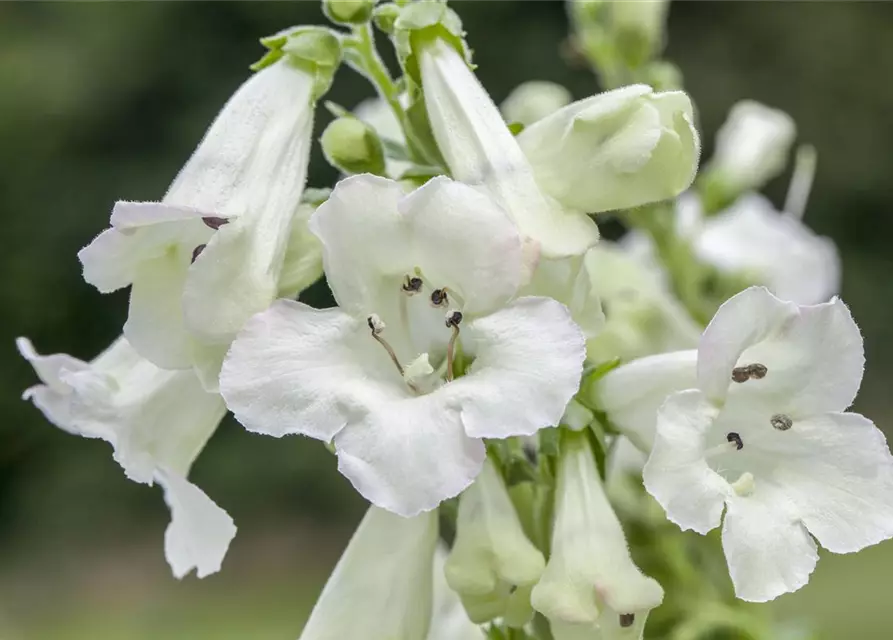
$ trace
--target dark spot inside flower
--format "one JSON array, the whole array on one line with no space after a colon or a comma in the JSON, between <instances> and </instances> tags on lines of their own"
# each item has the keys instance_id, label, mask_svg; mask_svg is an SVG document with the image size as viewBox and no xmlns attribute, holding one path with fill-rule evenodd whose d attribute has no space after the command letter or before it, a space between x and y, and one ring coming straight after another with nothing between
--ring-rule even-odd
<instances>
[{"instance_id":1,"label":"dark spot inside flower","mask_svg":"<svg viewBox=\"0 0 893 640\"><path fill-rule=\"evenodd\" d=\"M533 444L525 443L522 448L525 457L531 464L536 465L538 460L538 453L536 448Z\"/></svg>"},{"instance_id":2,"label":"dark spot inside flower","mask_svg":"<svg viewBox=\"0 0 893 640\"><path fill-rule=\"evenodd\" d=\"M747 367L735 367L732 371L732 380L737 383L741 383L745 382L750 379L750 374Z\"/></svg>"},{"instance_id":3,"label":"dark spot inside flower","mask_svg":"<svg viewBox=\"0 0 893 640\"><path fill-rule=\"evenodd\" d=\"M517 585L511 585L509 589L509 594L514 594L518 588Z\"/></svg>"},{"instance_id":4,"label":"dark spot inside flower","mask_svg":"<svg viewBox=\"0 0 893 640\"><path fill-rule=\"evenodd\" d=\"M445 289L437 289L432 292L430 299L432 304L436 306L440 306L447 303L448 299L447 293Z\"/></svg>"},{"instance_id":5,"label":"dark spot inside flower","mask_svg":"<svg viewBox=\"0 0 893 640\"><path fill-rule=\"evenodd\" d=\"M765 365L758 363L737 367L732 370L732 380L737 383L742 383L752 379L761 379L765 377L768 371L767 367Z\"/></svg>"},{"instance_id":6,"label":"dark spot inside flower","mask_svg":"<svg viewBox=\"0 0 893 640\"><path fill-rule=\"evenodd\" d=\"M229 223L229 219L222 217L218 217L210 216L208 217L203 217L202 220L204 224L214 230L218 229L222 226Z\"/></svg>"},{"instance_id":7,"label":"dark spot inside flower","mask_svg":"<svg viewBox=\"0 0 893 640\"><path fill-rule=\"evenodd\" d=\"M461 322L463 318L463 314L458 311L454 311L446 320L446 325L448 328L457 327Z\"/></svg>"},{"instance_id":8,"label":"dark spot inside flower","mask_svg":"<svg viewBox=\"0 0 893 640\"><path fill-rule=\"evenodd\" d=\"M727 441L736 445L736 449L740 451L744 447L743 442L739 434L735 432L731 432L727 434Z\"/></svg>"},{"instance_id":9,"label":"dark spot inside flower","mask_svg":"<svg viewBox=\"0 0 893 640\"><path fill-rule=\"evenodd\" d=\"M203 251L207 245L204 244L200 244L193 250L192 254L191 263L194 263L195 261Z\"/></svg>"},{"instance_id":10,"label":"dark spot inside flower","mask_svg":"<svg viewBox=\"0 0 893 640\"><path fill-rule=\"evenodd\" d=\"M750 372L750 376L755 379L761 379L765 377L768 371L767 367L765 365L758 363L749 365Z\"/></svg>"},{"instance_id":11,"label":"dark spot inside flower","mask_svg":"<svg viewBox=\"0 0 893 640\"><path fill-rule=\"evenodd\" d=\"M624 628L630 627L634 624L635 618L635 614L631 613L619 614L619 625Z\"/></svg>"},{"instance_id":12,"label":"dark spot inside flower","mask_svg":"<svg viewBox=\"0 0 893 640\"><path fill-rule=\"evenodd\" d=\"M423 284L422 278L416 277L411 277L407 275L404 283L402 286L403 291L411 294L419 292Z\"/></svg>"},{"instance_id":13,"label":"dark spot inside flower","mask_svg":"<svg viewBox=\"0 0 893 640\"><path fill-rule=\"evenodd\" d=\"M784 414L775 414L770 418L770 422L775 429L781 431L785 431L791 428L793 423L790 417Z\"/></svg>"}]
</instances>

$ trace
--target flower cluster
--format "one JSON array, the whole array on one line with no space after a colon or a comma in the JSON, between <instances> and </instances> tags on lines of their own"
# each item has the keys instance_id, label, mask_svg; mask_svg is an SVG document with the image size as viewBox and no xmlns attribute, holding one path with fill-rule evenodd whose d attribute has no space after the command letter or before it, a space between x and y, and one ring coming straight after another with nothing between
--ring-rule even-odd
<instances>
[{"instance_id":1,"label":"flower cluster","mask_svg":"<svg viewBox=\"0 0 893 640\"><path fill-rule=\"evenodd\" d=\"M62 354L39 356L24 337L17 344L43 383L24 392L50 421L69 432L108 441L129 479L162 486L172 514L164 549L175 576L217 572L236 530L228 514L187 479L189 469L227 410L249 431L275 436L301 434L326 443L342 473L371 504L321 595L301 639L434 640L485 638L626 639L702 623L692 602L720 607L743 628L754 623L719 591L681 600L683 566L696 573L695 563L674 545L667 522L704 534L722 524L722 544L735 592L741 600L766 601L804 586L817 560L815 539L832 552L849 553L893 536L893 460L881 433L867 418L846 411L858 392L864 363L861 333L836 293L840 272L834 244L810 231L802 221L815 156L802 152L784 213L756 191L783 169L796 132L788 115L749 101L736 106L720 132L715 155L696 179L700 150L692 104L673 65L660 59L667 2L570 2L576 47L610 90L575 101L561 86L539 82L522 85L499 109L476 77L458 15L442 1L379 4L369 0L326 0L325 15L342 28L295 27L261 40L269 52L225 106L160 202L117 202L108 228L79 253L85 279L103 293L130 287L130 308L122 336L90 363ZM345 175L328 191L306 188L314 112L342 60L372 82L379 95L352 110L328 103L335 117L320 137L325 158ZM297 300L299 293L324 274L337 306L319 310ZM392 40L403 76L394 81L375 49L372 24ZM630 229L618 243L600 240L595 215L610 212ZM645 556L623 529L631 523L660 540L658 557ZM451 546L439 541L440 520L449 523Z\"/></svg>"}]
</instances>

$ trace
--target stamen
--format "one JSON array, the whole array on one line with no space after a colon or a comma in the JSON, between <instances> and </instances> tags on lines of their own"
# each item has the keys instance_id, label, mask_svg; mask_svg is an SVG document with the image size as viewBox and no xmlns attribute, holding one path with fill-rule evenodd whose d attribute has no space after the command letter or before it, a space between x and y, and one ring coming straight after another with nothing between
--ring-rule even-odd
<instances>
[{"instance_id":1,"label":"stamen","mask_svg":"<svg viewBox=\"0 0 893 640\"><path fill-rule=\"evenodd\" d=\"M623 628L627 628L633 625L635 620L635 614L631 613L619 614L619 625Z\"/></svg>"},{"instance_id":2,"label":"stamen","mask_svg":"<svg viewBox=\"0 0 893 640\"><path fill-rule=\"evenodd\" d=\"M193 249L191 260L191 263L194 263L195 261L204 250L207 244L201 244Z\"/></svg>"},{"instance_id":3,"label":"stamen","mask_svg":"<svg viewBox=\"0 0 893 640\"><path fill-rule=\"evenodd\" d=\"M205 225L214 230L218 229L222 226L229 223L229 219L222 217L209 216L207 217L203 217L202 220Z\"/></svg>"},{"instance_id":4,"label":"stamen","mask_svg":"<svg viewBox=\"0 0 893 640\"><path fill-rule=\"evenodd\" d=\"M367 319L367 323L371 331L372 336L387 352L402 377L404 376L404 370L397 357L396 353L386 340L379 335L384 330L386 325L376 314L372 314Z\"/></svg>"},{"instance_id":5,"label":"stamen","mask_svg":"<svg viewBox=\"0 0 893 640\"><path fill-rule=\"evenodd\" d=\"M419 292L423 284L423 280L419 277L416 276L412 277L406 274L404 283L402 286L402 290L408 294L412 295Z\"/></svg>"},{"instance_id":6,"label":"stamen","mask_svg":"<svg viewBox=\"0 0 893 640\"><path fill-rule=\"evenodd\" d=\"M735 432L729 432L727 435L727 442L735 444L737 451L743 449L744 444L739 434Z\"/></svg>"},{"instance_id":7,"label":"stamen","mask_svg":"<svg viewBox=\"0 0 893 640\"><path fill-rule=\"evenodd\" d=\"M448 291L446 287L439 289L435 289L431 294L430 299L432 304L436 307L443 306L449 302L448 295Z\"/></svg>"},{"instance_id":8,"label":"stamen","mask_svg":"<svg viewBox=\"0 0 893 640\"><path fill-rule=\"evenodd\" d=\"M770 418L770 422L773 427L777 430L781 431L785 431L791 428L793 423L791 418L784 414L775 414Z\"/></svg>"},{"instance_id":9,"label":"stamen","mask_svg":"<svg viewBox=\"0 0 893 640\"><path fill-rule=\"evenodd\" d=\"M452 328L453 332L447 347L447 360L446 381L450 383L454 378L453 368L455 355L455 346L460 332L459 325L464 317L460 311L454 310L447 313L445 323L448 328Z\"/></svg>"},{"instance_id":10,"label":"stamen","mask_svg":"<svg viewBox=\"0 0 893 640\"><path fill-rule=\"evenodd\" d=\"M741 383L751 379L761 379L765 377L769 369L764 365L760 363L755 363L733 368L731 377L734 382Z\"/></svg>"}]
</instances>

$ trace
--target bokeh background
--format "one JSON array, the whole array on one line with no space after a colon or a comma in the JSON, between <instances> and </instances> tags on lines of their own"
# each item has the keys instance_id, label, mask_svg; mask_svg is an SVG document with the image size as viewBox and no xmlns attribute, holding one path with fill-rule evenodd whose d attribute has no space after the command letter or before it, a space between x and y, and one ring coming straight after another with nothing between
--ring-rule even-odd
<instances>
[{"instance_id":1,"label":"bokeh background","mask_svg":"<svg viewBox=\"0 0 893 640\"><path fill-rule=\"evenodd\" d=\"M126 313L126 291L103 297L81 280L76 251L106 226L112 203L118 198L151 200L160 197L226 98L249 74L247 66L262 54L257 38L294 24L324 22L317 2L0 3L0 371L0 640L294 638L363 508L321 444L298 438L278 440L248 434L232 421L225 422L197 462L192 477L235 518L240 530L220 574L204 579L173 580L162 556L162 534L168 518L160 490L126 481L105 443L72 437L51 426L19 394L37 379L13 349L16 335L29 335L41 352L63 351L88 360L118 335ZM787 110L797 120L801 141L816 145L820 162L806 221L838 242L844 263L843 295L865 333L869 369L856 407L892 434L893 424L893 279L891 273L893 143L893 3L819 2L675 2L670 10L668 58L680 65L697 106L707 155L716 129L735 100L750 97ZM559 47L568 29L562 1L466 1L453 4L463 17L482 80L498 101L524 79L547 79L563 83L579 98L598 89L592 74L564 63ZM893 638L893 542L848 558L825 555L809 587L772 605L780 615L813 622L826 638ZM372 93L365 81L343 67L328 98L349 106ZM329 186L336 176L316 151L309 184ZM786 175L768 187L778 205L787 181ZM311 300L322 304L328 295L323 285L308 293ZM319 131L329 118L320 112Z\"/></svg>"}]
</instances>

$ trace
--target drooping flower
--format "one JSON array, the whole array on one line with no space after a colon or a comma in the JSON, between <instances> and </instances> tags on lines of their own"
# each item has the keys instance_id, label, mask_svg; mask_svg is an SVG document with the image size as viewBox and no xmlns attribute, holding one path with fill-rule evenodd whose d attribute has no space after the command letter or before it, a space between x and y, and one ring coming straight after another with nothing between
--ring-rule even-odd
<instances>
[{"instance_id":1,"label":"drooping flower","mask_svg":"<svg viewBox=\"0 0 893 640\"><path fill-rule=\"evenodd\" d=\"M504 482L493 463L487 459L478 478L460 497L456 538L445 566L445 574L449 586L458 593L471 620L482 624L500 617L509 626L520 627L528 622L533 613L530 603L530 592L542 574L545 563L542 553L527 539Z\"/></svg>"},{"instance_id":2,"label":"drooping flower","mask_svg":"<svg viewBox=\"0 0 893 640\"><path fill-rule=\"evenodd\" d=\"M567 431L562 434L562 448L559 460L551 555L540 582L533 588L532 605L549 619L555 640L584 640L594 638L602 640L641 639L648 613L662 602L664 592L656 581L644 575L632 561L622 528L606 496L590 445L585 434Z\"/></svg>"},{"instance_id":3,"label":"drooping flower","mask_svg":"<svg viewBox=\"0 0 893 640\"><path fill-rule=\"evenodd\" d=\"M501 209L484 193L445 178L436 178L407 196L394 181L361 174L342 180L311 220L311 229L323 243L325 271L339 308L319 310L285 299L249 320L233 344L221 372L221 393L239 421L250 430L277 436L298 433L334 443L341 471L373 504L406 516L428 510L465 489L479 473L485 457L482 438L532 434L540 428L557 423L578 386L585 355L583 337L564 306L550 298L515 297L524 271L524 253L518 231Z\"/></svg>"},{"instance_id":4,"label":"drooping flower","mask_svg":"<svg viewBox=\"0 0 893 640\"><path fill-rule=\"evenodd\" d=\"M372 506L367 512L329 578L298 640L344 640L354 638L369 640L420 640L426 638L431 623L434 557L438 533L437 512L426 513L410 518L404 518Z\"/></svg>"},{"instance_id":5,"label":"drooping flower","mask_svg":"<svg viewBox=\"0 0 893 640\"><path fill-rule=\"evenodd\" d=\"M161 202L117 202L112 213L110 227L79 253L85 279L104 293L131 286L130 307L124 334L139 354L167 370L195 367L207 388L215 389L218 370L228 344L247 318L268 306L277 295L281 270L295 213L303 190L311 144L313 103L318 96L321 73L333 71L316 59L307 59L309 48L293 54L288 39L312 38L315 47L313 55L331 62L341 54L334 34L310 28L282 39L285 54L247 80L225 105Z\"/></svg>"},{"instance_id":6,"label":"drooping flower","mask_svg":"<svg viewBox=\"0 0 893 640\"><path fill-rule=\"evenodd\" d=\"M666 510L668 518L683 528L704 534L719 526L725 509L722 533L724 550L737 595L744 600L767 601L805 585L818 559L816 540L833 553L851 553L893 536L893 461L882 433L867 418L847 411L860 386L864 362L862 337L846 306L839 299L813 306L800 306L780 300L763 288L753 287L731 298L719 310L702 336L698 351L696 388L672 394L658 412L656 439L644 471L645 487Z\"/></svg>"},{"instance_id":7,"label":"drooping flower","mask_svg":"<svg viewBox=\"0 0 893 640\"><path fill-rule=\"evenodd\" d=\"M38 355L27 338L19 338L17 346L22 356L32 364L42 383L26 390L23 397L32 401L52 423L70 433L90 438L100 438L112 444L115 459L132 481L151 485L156 482L163 487L172 518L165 534L165 554L175 576L183 577L194 568L200 578L219 570L224 556L236 531L232 519L203 492L187 480L189 469L225 414L225 408L219 395L206 392L192 372L162 370L138 355L123 336L89 364L65 354Z\"/></svg>"}]
</instances>

